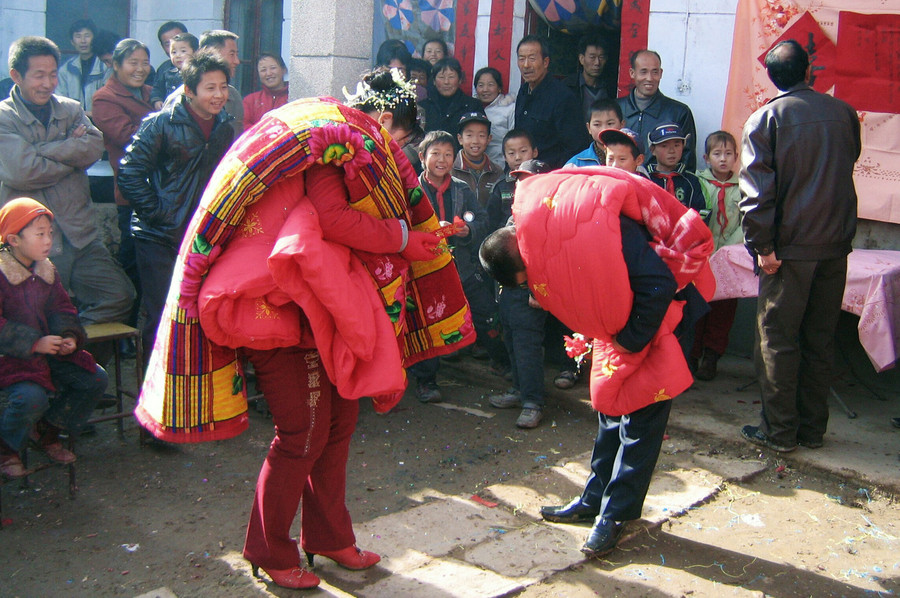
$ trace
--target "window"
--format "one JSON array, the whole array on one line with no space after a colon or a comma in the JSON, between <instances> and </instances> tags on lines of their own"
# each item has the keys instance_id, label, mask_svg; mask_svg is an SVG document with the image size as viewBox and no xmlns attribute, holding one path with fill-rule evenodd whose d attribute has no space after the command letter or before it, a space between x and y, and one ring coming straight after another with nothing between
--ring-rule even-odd
<instances>
[{"instance_id":1,"label":"window","mask_svg":"<svg viewBox=\"0 0 900 598\"><path fill-rule=\"evenodd\" d=\"M280 55L282 47L283 0L226 0L225 11L225 28L239 36L238 47L241 63L236 70L233 84L244 96L260 88L256 70L256 61L261 53L268 52Z\"/></svg>"},{"instance_id":2,"label":"window","mask_svg":"<svg viewBox=\"0 0 900 598\"><path fill-rule=\"evenodd\" d=\"M74 21L81 19L92 19L99 30L108 30L123 38L128 37L130 28L131 0L46 0L46 36L55 42L59 47L63 55L74 55L74 51L69 34L69 28Z\"/></svg>"}]
</instances>

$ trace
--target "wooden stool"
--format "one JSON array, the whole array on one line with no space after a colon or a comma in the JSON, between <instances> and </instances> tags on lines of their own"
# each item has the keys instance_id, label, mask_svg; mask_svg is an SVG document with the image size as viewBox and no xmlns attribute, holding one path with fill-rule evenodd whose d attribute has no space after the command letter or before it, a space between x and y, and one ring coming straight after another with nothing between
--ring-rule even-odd
<instances>
[{"instance_id":1,"label":"wooden stool","mask_svg":"<svg viewBox=\"0 0 900 598\"><path fill-rule=\"evenodd\" d=\"M138 329L119 323L104 323L84 326L88 345L103 342L113 342L116 392L116 413L108 415L103 415L90 419L87 423L95 423L116 420L120 436L124 437L123 419L131 416L132 412L124 412L123 405L123 396L128 396L137 400L143 377L142 367L143 363L143 351L141 335ZM123 389L122 382L122 358L119 340L133 338L135 345L135 367L136 391L132 392Z\"/></svg>"}]
</instances>

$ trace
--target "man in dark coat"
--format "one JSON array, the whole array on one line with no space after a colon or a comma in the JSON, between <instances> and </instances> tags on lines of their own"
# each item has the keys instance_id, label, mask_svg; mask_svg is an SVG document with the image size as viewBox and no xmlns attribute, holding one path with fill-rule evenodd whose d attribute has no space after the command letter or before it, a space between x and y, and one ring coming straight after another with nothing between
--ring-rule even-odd
<instances>
[{"instance_id":1,"label":"man in dark coat","mask_svg":"<svg viewBox=\"0 0 900 598\"><path fill-rule=\"evenodd\" d=\"M545 39L534 35L527 35L520 41L517 48L518 66L525 84L520 89L516 101L515 128L527 130L534 139L541 159L553 168L559 168L570 158L581 150L584 131L580 101L569 88L549 74L549 47Z\"/></svg>"},{"instance_id":2,"label":"man in dark coat","mask_svg":"<svg viewBox=\"0 0 900 598\"><path fill-rule=\"evenodd\" d=\"M636 132L639 140L641 153L646 157L650 157L648 163L654 161L649 152L648 134L661 124L676 123L687 136L682 160L687 171L695 172L697 163L696 144L696 129L692 112L687 105L664 95L659 89L663 71L659 54L654 51L644 49L636 52L630 58L631 67L629 72L635 87L628 95L618 99L626 122L626 127Z\"/></svg>"},{"instance_id":3,"label":"man in dark coat","mask_svg":"<svg viewBox=\"0 0 900 598\"><path fill-rule=\"evenodd\" d=\"M745 425L741 433L747 440L779 452L790 452L800 446L821 448L828 421L827 400L830 384L835 336L846 278L847 258L856 229L857 199L852 175L861 152L860 125L856 111L846 103L809 88L810 65L808 54L798 42L790 40L777 44L766 56L767 75L782 93L751 115L743 129L740 181L742 222L746 246L754 257L759 274L755 363L763 402L760 426Z\"/></svg>"}]
</instances>

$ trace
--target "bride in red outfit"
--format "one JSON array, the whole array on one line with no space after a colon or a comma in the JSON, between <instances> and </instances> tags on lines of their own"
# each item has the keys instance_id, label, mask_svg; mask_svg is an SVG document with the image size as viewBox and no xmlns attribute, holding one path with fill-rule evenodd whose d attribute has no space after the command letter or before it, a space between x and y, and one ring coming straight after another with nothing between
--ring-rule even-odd
<instances>
[{"instance_id":1,"label":"bride in red outfit","mask_svg":"<svg viewBox=\"0 0 900 598\"><path fill-rule=\"evenodd\" d=\"M257 578L261 567L279 587L314 588L320 579L301 565L300 546L312 567L315 554L357 571L378 564L381 556L358 548L345 501L347 458L359 410L359 398L373 396L375 411L386 412L398 402L407 385L405 368L420 360L450 353L474 341L474 331L456 271L436 232L440 226L397 142L412 133L416 117L415 91L394 70L368 74L345 106L329 98L300 100L268 113L233 145L213 175L185 237L136 415L142 424L158 438L176 443L230 438L247 428L246 392L241 362L250 361L275 423L275 436L259 476L243 552ZM289 530L302 502L299 547Z\"/></svg>"}]
</instances>

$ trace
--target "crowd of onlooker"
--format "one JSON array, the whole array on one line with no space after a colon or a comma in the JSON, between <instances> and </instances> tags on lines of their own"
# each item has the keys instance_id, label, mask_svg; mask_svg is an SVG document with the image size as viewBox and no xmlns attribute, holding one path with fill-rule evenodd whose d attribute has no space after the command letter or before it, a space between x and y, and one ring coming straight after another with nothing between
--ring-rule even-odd
<instances>
[{"instance_id":1,"label":"crowd of onlooker","mask_svg":"<svg viewBox=\"0 0 900 598\"><path fill-rule=\"evenodd\" d=\"M244 98L232 84L239 61L238 35L219 29L196 35L174 20L158 29L158 40L168 58L154 69L147 44L99 30L91 20L72 24L69 37L76 53L66 60L51 40L33 35L17 39L10 48L9 96L0 105L0 203L25 196L47 207L53 242L48 254L81 325L118 321L140 328L146 359L150 356L183 234L213 170L234 140L270 110L288 103L287 66L278 54L262 53L256 62L260 90ZM478 340L470 355L490 361L493 372L512 381L510 390L490 398L494 407L523 407L517 425L530 429L540 423L544 401L543 376L545 359L559 369L553 384L564 389L573 387L581 375L574 360L566 354L562 337L573 333L539 307L525 286L496 289L479 264L477 250L484 237L509 222L517 178L562 167L609 166L629 170L656 182L707 219L718 245L740 242L736 179L736 140L724 130L706 140L704 158L710 167L696 173L696 134L690 108L660 93L661 59L648 49L631 56L632 92L618 100L604 38L587 35L578 44L579 71L563 81L550 74L550 53L546 39L528 34L517 46L517 63L524 83L515 97L506 93L502 73L490 66L479 69L472 79L473 96L462 91L466 75L442 39L428 39L415 58L404 42L389 39L378 51L375 64L395 69L414 86L419 116L404 138L395 139L420 175L420 184L442 222L454 226L449 241L472 313ZM115 195L120 236L115 258L99 239L86 169L105 155L115 174ZM698 378L712 379L734 316L734 301L717 303L699 327L691 365ZM51 430L44 445L55 445L57 429L77 426L6 409L0 428L0 449L9 463L24 441L19 432L39 424ZM433 359L411 367L421 402L441 400L436 378L440 360ZM55 401L55 385L67 386L52 370L44 381L26 381L43 388L39 402ZM51 336L83 339L83 330L55 329L54 318L44 315ZM16 354L7 347L0 328L0 352L24 359L40 359L38 348ZM111 357L108 350L95 348L94 356L102 367ZM19 258L15 245L4 238L4 246ZM24 396L6 382L15 401Z\"/></svg>"},{"instance_id":2,"label":"crowd of onlooker","mask_svg":"<svg viewBox=\"0 0 900 598\"><path fill-rule=\"evenodd\" d=\"M75 457L59 443L59 432L82 430L93 405L105 406L106 366L113 348L90 346L99 368L84 358L85 325L117 322L141 328L145 361L150 356L181 239L212 172L235 138L268 110L287 103L286 67L279 55L263 54L257 62L261 90L244 98L231 84L239 62L237 34L215 29L196 37L181 22L169 21L158 30L158 40L169 58L155 69L151 66L149 46L136 39L120 39L86 19L73 22L69 32L75 54L64 60L57 45L46 37L28 36L15 40L9 50L10 80L4 87L8 97L0 103L0 215L4 282L11 286L0 294L0 384L6 391L8 405L0 417L0 465L4 474L15 478L25 472L17 455L25 442L32 442L56 461L71 462ZM116 175L114 191L120 234L117 257L101 241L93 207L87 168L106 158ZM24 301L27 313L14 318ZM34 299L51 296L50 304ZM55 267L47 271L47 256Z\"/></svg>"},{"instance_id":3,"label":"crowd of onlooker","mask_svg":"<svg viewBox=\"0 0 900 598\"><path fill-rule=\"evenodd\" d=\"M479 69L471 80L474 98L461 91L466 74L441 39L428 40L420 50L421 58L414 57L402 41L388 40L376 55L376 64L399 69L415 84L419 105L418 127L403 141L407 155L421 175L419 180L442 220L466 217L465 236L452 237L457 265L474 315L479 341L473 355L490 359L495 372L512 379L512 388L489 399L495 407L523 407L518 426L529 428L539 424L544 404L544 358L559 370L553 381L558 388L572 388L581 376L575 362L565 353L563 338L571 333L556 318L540 309L525 285L513 289L502 287L491 301L492 288L468 247L509 222L517 178L564 167L608 166L627 170L658 183L687 207L698 211L713 231L716 247L741 242L736 137L725 131L716 131L705 140L703 157L708 168L697 169L696 132L691 108L659 92L662 71L660 55L650 50L637 51L630 60L633 91L617 99L609 48L604 37L592 33L581 38L577 46L578 73L561 80L550 74L550 51L546 39L529 34L518 43L516 57L523 84L516 96L505 94L502 73L490 66ZM713 302L712 311L699 322L689 364L698 379L715 378L718 358L724 353L735 314L736 299ZM419 399L428 403L442 398L435 379L437 363L413 367ZM497 336L505 341L506 351L498 351Z\"/></svg>"}]
</instances>

